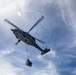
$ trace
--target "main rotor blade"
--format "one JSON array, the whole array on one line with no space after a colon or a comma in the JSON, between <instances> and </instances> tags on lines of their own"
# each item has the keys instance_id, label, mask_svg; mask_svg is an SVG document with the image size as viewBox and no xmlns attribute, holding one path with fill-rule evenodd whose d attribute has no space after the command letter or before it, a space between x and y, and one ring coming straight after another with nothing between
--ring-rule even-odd
<instances>
[{"instance_id":1,"label":"main rotor blade","mask_svg":"<svg viewBox=\"0 0 76 75\"><path fill-rule=\"evenodd\" d=\"M13 26L18 29L21 29L19 28L8 20L7 19L3 20L5 21Z\"/></svg>"},{"instance_id":2,"label":"main rotor blade","mask_svg":"<svg viewBox=\"0 0 76 75\"><path fill-rule=\"evenodd\" d=\"M35 37L36 40L42 43L46 43L42 41L36 38Z\"/></svg>"},{"instance_id":3,"label":"main rotor blade","mask_svg":"<svg viewBox=\"0 0 76 75\"><path fill-rule=\"evenodd\" d=\"M38 23L44 19L44 16L42 16L33 26L28 32L29 33Z\"/></svg>"}]
</instances>

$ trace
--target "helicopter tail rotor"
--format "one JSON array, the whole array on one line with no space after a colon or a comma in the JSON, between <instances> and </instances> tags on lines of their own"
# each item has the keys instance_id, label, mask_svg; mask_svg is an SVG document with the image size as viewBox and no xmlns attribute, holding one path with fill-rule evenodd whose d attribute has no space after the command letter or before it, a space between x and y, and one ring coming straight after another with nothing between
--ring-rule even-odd
<instances>
[{"instance_id":1,"label":"helicopter tail rotor","mask_svg":"<svg viewBox=\"0 0 76 75\"><path fill-rule=\"evenodd\" d=\"M43 44L46 43L36 38L35 39Z\"/></svg>"}]
</instances>

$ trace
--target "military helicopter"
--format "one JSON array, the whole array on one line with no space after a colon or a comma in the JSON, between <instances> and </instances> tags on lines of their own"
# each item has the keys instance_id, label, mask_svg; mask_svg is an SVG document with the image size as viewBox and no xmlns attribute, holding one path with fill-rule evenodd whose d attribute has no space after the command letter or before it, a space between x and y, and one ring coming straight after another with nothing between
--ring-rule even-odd
<instances>
[{"instance_id":1,"label":"military helicopter","mask_svg":"<svg viewBox=\"0 0 76 75\"><path fill-rule=\"evenodd\" d=\"M9 20L5 19L4 21L5 21L14 27L15 27L15 29L11 29L11 32L12 30L15 36L18 40L15 44L16 45L18 45L20 41L22 41L27 44L30 45L34 46L35 47L39 50L41 51L41 55L43 55L50 51L51 50L47 48L43 49L41 47L40 48L36 42L36 40L42 43L44 43L44 42L30 35L29 33L40 21L44 19L44 16L40 16L42 17L32 26L28 32L25 32L11 22ZM30 60L28 58L27 63L27 65L31 66L32 64ZM31 65L29 65L30 62ZM28 62L29 62L29 63L28 64Z\"/></svg>"}]
</instances>

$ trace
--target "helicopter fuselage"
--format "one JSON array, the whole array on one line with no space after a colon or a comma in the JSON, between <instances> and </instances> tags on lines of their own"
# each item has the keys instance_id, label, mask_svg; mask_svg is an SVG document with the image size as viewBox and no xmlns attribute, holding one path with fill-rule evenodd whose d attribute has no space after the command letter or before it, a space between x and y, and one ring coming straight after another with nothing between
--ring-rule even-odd
<instances>
[{"instance_id":1,"label":"helicopter fuselage","mask_svg":"<svg viewBox=\"0 0 76 75\"><path fill-rule=\"evenodd\" d=\"M18 29L12 29L13 32L17 39L22 41L29 45L35 46L36 42L35 43L35 38L26 32L23 31Z\"/></svg>"},{"instance_id":2,"label":"helicopter fuselage","mask_svg":"<svg viewBox=\"0 0 76 75\"><path fill-rule=\"evenodd\" d=\"M27 44L30 45L34 46L35 47L41 51L43 51L43 49L39 47L36 43L35 38L32 36L27 32L21 31L23 30L15 29L11 29L18 40L17 44L16 45L21 41L22 41Z\"/></svg>"}]
</instances>

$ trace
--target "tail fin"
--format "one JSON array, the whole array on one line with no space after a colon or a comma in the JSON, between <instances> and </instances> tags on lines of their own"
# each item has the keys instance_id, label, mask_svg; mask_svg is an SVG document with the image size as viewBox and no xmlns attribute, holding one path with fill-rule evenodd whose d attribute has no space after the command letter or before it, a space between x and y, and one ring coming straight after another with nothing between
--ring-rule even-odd
<instances>
[{"instance_id":1,"label":"tail fin","mask_svg":"<svg viewBox=\"0 0 76 75\"><path fill-rule=\"evenodd\" d=\"M42 51L41 54L42 55L43 55L49 52L51 50L46 48L44 48L46 49Z\"/></svg>"}]
</instances>

